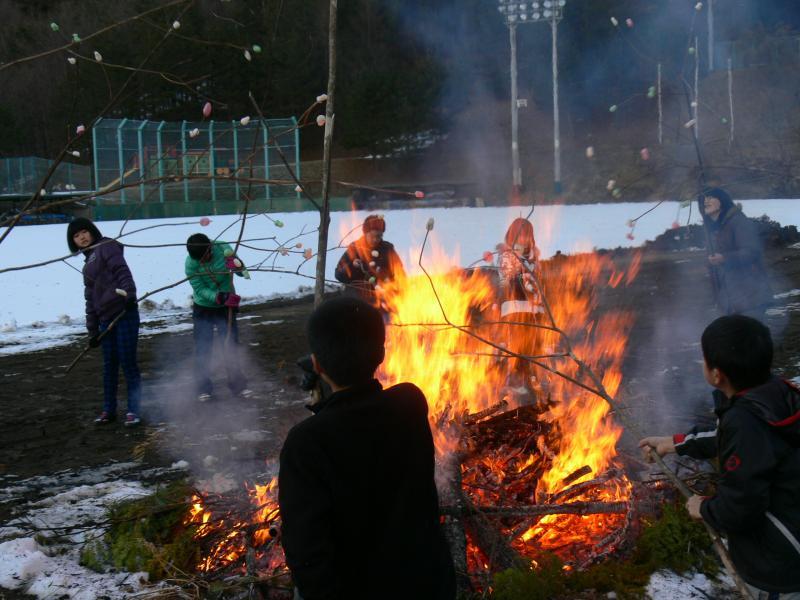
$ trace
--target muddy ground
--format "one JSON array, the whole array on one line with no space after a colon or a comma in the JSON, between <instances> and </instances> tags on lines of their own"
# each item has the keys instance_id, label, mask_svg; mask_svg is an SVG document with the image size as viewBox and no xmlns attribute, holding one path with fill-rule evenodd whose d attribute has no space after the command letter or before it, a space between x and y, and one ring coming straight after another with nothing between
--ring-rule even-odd
<instances>
[{"instance_id":1,"label":"muddy ground","mask_svg":"<svg viewBox=\"0 0 800 600\"><path fill-rule=\"evenodd\" d=\"M256 396L245 400L228 395L221 361L214 365L215 400L200 405L190 392L192 343L188 314L184 330L142 338L139 345L144 384L143 410L144 426L127 430L120 422L100 427L92 422L101 407L101 358L98 352L89 353L68 376L64 370L81 348L78 344L29 354L0 357L0 489L27 477L59 473L62 479L115 462L141 460L143 469L187 460L193 475L218 491L240 485L243 479L265 481L276 472L274 463L287 430L306 415L306 394L299 389L296 359L306 353L305 322L313 306L310 299L244 307L240 316L241 344L246 356L243 367ZM630 286L601 290L599 310L624 308L634 312L637 320L630 335L622 385L617 397L644 433L665 434L684 430L696 420L711 420L709 388L701 376L699 338L704 326L718 314L712 305L704 251L649 251L645 251L640 274ZM775 292L781 295L766 319L777 339L775 369L788 378L800 377L800 247L768 251L767 262ZM622 456L635 457L638 433L627 431L618 447ZM0 523L7 521L21 499L0 504ZM613 256L620 265L629 262L633 253L624 250ZM25 598L24 594L0 590L0 598ZM217 347L217 356L224 356L224 349Z\"/></svg>"},{"instance_id":2,"label":"muddy ground","mask_svg":"<svg viewBox=\"0 0 800 600\"><path fill-rule=\"evenodd\" d=\"M240 316L241 342L247 357L243 367L257 396L243 401L228 395L221 363L215 364L215 401L199 405L191 395L191 332L187 330L143 338L140 343L140 363L144 379L143 427L129 430L118 423L98 427L92 422L101 407L101 356L95 351L84 358L70 374L64 368L81 349L78 344L29 354L0 357L0 412L0 475L5 480L138 458L157 465L182 459L209 473L219 470L220 463L239 465L244 471L265 470L263 459L276 456L288 428L307 414L303 406L306 397L297 384L299 372L293 362L308 351L303 330L313 304L310 299L244 307ZM640 274L631 286L601 291L600 309L621 307L635 311L636 322L630 337L620 396L645 431L667 432L707 413L709 395L700 370L699 334L715 315L702 251L645 252ZM800 376L800 295L781 297L767 319L778 340L775 368L789 378ZM770 250L767 261L776 294L800 288L800 249ZM614 257L620 264L630 260L631 253L625 250Z\"/></svg>"}]
</instances>

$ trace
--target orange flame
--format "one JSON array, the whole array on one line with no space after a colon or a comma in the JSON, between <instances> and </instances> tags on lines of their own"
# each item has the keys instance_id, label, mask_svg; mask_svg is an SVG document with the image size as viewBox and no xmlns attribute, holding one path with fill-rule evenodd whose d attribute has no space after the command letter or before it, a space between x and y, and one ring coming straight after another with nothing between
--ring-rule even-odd
<instances>
[{"instance_id":1,"label":"orange flame","mask_svg":"<svg viewBox=\"0 0 800 600\"><path fill-rule=\"evenodd\" d=\"M460 465L464 491L476 503L511 504L559 501L617 501L629 498L630 482L611 476L590 487L563 490L603 475L612 466L622 429L611 420L605 400L575 384L575 380L594 387L573 357L577 357L597 374L607 392L614 397L622 381L622 363L633 316L623 311L598 311L597 289L629 284L639 270L641 255L635 255L627 271L617 269L609 257L592 253L557 257L542 264L541 284L553 322L569 340L568 344L559 332L529 325L552 323L542 315L522 324L501 322L498 293L490 270L463 271L457 259L434 247L425 263L429 275L408 276L379 288L378 299L393 317L387 330L386 359L378 376L388 385L410 380L426 394L439 460L459 450L459 427L450 427L507 399L510 410L518 400L508 393L510 379L534 388L540 404L538 417L554 435L534 434L518 447L475 448L470 462ZM268 484L250 489L253 517L251 522L227 522L214 517L204 498L195 496L188 521L197 527L197 539L214 534L219 540L197 568L204 572L239 561L250 548L269 543L278 514L276 477ZM505 529L514 548L536 565L534 558L542 549L556 552L576 542L588 548L603 547L626 520L625 514L553 515ZM491 567L478 548L470 544L467 560L472 568L485 570ZM505 357L504 348L535 357L539 365ZM526 490L513 485L531 473L541 473ZM272 569L280 568L284 559L277 543L278 551L268 559ZM513 489L513 497L502 497L493 490ZM491 490L473 484L479 476Z\"/></svg>"},{"instance_id":2,"label":"orange flame","mask_svg":"<svg viewBox=\"0 0 800 600\"><path fill-rule=\"evenodd\" d=\"M536 359L544 365L594 388L573 358L563 355L569 348L559 333L535 327L497 325L499 314L497 309L498 295L488 271L465 272L457 267L458 262L434 247L433 258L424 260L431 279L421 274L382 289L383 300L393 317L387 332L387 352L380 376L386 385L409 380L422 389L427 398L439 458L455 450L459 442L443 424L497 405L520 362L501 358L501 347L533 349L549 358ZM465 482L477 469L490 484L501 487L510 475L546 461L549 466L534 490L527 490L526 497L543 501L567 487L599 476L611 466L622 430L608 415L609 407L602 398L545 369L533 366L534 384L541 399L549 396L550 406L540 417L558 432L556 443L541 438L521 454L487 454L469 468L461 465ZM630 283L639 267L640 257L636 256L627 272L618 270L608 257L590 253L553 259L542 264L542 284L555 325L568 336L573 354L599 375L609 395L615 395L622 381L621 365L633 316L621 311L598 314L596 289ZM544 518L511 542L528 557L527 541L535 540L539 548L557 549L575 538L589 544L606 536L621 524L624 515L553 515ZM592 492L570 496L570 500L614 501L627 498L630 485L626 482L592 486ZM465 489L475 500L488 499L485 490ZM586 475L570 481L568 477L585 466ZM469 562L479 567L484 561L476 559ZM538 321L549 325L549 318Z\"/></svg>"},{"instance_id":3,"label":"orange flame","mask_svg":"<svg viewBox=\"0 0 800 600\"><path fill-rule=\"evenodd\" d=\"M267 484L247 488L250 505L251 520L241 520L247 512L238 514L234 520L226 519L224 515L218 516L209 505L209 499L196 494L192 498L192 504L185 524L195 526L194 539L199 540L214 537L214 546L207 551L197 566L198 571L207 572L231 565L242 559L250 547L257 552L262 560L266 558L266 570L270 571L283 567L284 563L283 553L278 544L270 544L267 557L262 549L274 536L273 526L279 515L277 496L277 476Z\"/></svg>"}]
</instances>

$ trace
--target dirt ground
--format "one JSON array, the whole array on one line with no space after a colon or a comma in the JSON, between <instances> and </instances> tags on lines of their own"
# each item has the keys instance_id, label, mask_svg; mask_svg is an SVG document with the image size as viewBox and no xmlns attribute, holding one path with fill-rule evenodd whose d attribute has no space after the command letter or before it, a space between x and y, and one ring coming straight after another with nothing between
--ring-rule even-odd
<instances>
[{"instance_id":1,"label":"dirt ground","mask_svg":"<svg viewBox=\"0 0 800 600\"><path fill-rule=\"evenodd\" d=\"M214 364L215 400L199 405L190 390L192 341L188 313L184 330L141 338L140 359L144 385L142 408L144 426L128 430L119 423L99 427L92 423L102 404L100 353L90 353L68 376L64 368L82 348L77 344L28 354L0 357L0 488L31 476L98 467L114 462L141 460L145 466L168 466L179 459L187 461L195 478L207 478L210 486L240 485L242 478L264 480L276 472L274 463L287 430L308 414L303 406L307 396L298 387L300 372L293 362L306 353L305 323L312 308L311 299L245 306L240 315L240 337L244 353L243 368L256 395L246 400L233 398L226 390L223 363ZM636 312L636 323L631 331L624 369L624 382L617 396L643 433L664 434L683 430L698 419L710 419L710 391L701 374L699 339L702 328L718 314L713 307L703 251L644 251L640 274L628 288L602 289L598 311L623 308ZM776 339L776 371L791 379L800 376L800 292L779 297L767 320ZM800 247L768 251L767 264L776 294L800 289ZM623 456L635 457L638 433L626 431L618 447ZM620 266L632 259L630 250L611 254ZM15 509L0 502L0 523L6 521ZM0 590L0 598L24 598L19 594ZM221 347L215 356L225 357Z\"/></svg>"},{"instance_id":2,"label":"dirt ground","mask_svg":"<svg viewBox=\"0 0 800 600\"><path fill-rule=\"evenodd\" d=\"M194 400L190 384L193 343L190 330L140 338L139 361L143 379L143 427L125 428L120 421L100 427L92 422L102 407L102 359L99 352L91 352L67 375L64 368L83 347L77 344L24 355L14 355L0 358L0 370L4 375L1 404L3 417L0 427L0 474L24 477L139 457L157 463L193 458L193 448L244 430L271 433L258 439L266 444L259 449L263 458L277 450L289 426L303 416L305 396L296 383L298 371L293 362L305 353L304 323L313 305L308 301L246 307L240 315L240 340L245 356L243 369L256 396L246 400L233 397L228 391L221 358L212 366L215 385L214 401L200 404ZM119 417L123 417L125 408L124 380L121 375ZM222 356L221 348L215 349L215 356Z\"/></svg>"},{"instance_id":3,"label":"dirt ground","mask_svg":"<svg viewBox=\"0 0 800 600\"><path fill-rule=\"evenodd\" d=\"M81 349L77 344L29 354L1 357L0 475L6 480L137 458L159 465L182 459L211 471L217 462L230 461L249 471L277 453L288 428L306 415L305 395L298 387L299 370L293 362L307 352L304 330L312 305L310 299L245 307L240 315L241 344L246 355L244 370L257 396L246 400L233 398L227 391L221 363L214 365L215 400L201 405L193 399L190 386L192 341L190 330L144 337L140 342L140 361L144 384L142 410L146 425L130 430L118 423L98 427L92 422L101 407L101 356L91 352L67 375L64 368ZM652 432L686 424L707 411L709 395L700 370L699 334L715 315L702 251L645 252L640 274L630 287L604 290L600 297L600 310L620 307L635 311L636 322L630 337L620 396L645 431ZM776 370L790 378L800 376L800 315L798 295L782 298L767 317L777 341ZM767 261L776 294L800 288L800 248L769 251ZM614 257L620 264L630 259L631 253L625 250Z\"/></svg>"}]
</instances>

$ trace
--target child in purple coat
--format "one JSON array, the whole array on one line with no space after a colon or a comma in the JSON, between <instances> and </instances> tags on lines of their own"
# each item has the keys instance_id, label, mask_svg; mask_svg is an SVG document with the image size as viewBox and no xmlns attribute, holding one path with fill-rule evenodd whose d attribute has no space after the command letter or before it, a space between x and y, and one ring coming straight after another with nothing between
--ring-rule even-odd
<instances>
[{"instance_id":1,"label":"child in purple coat","mask_svg":"<svg viewBox=\"0 0 800 600\"><path fill-rule=\"evenodd\" d=\"M81 251L86 256L83 269L86 322L90 346L95 347L102 345L104 364L103 374L104 390L104 403L102 412L94 421L98 424L105 424L116 420L118 376L121 365L127 384L128 408L125 420L125 426L137 426L140 422L139 409L141 393L141 377L136 358L139 324L139 317L135 283L123 255L123 246L116 241L103 237L94 223L87 218L77 218L68 224L67 235L68 246L73 253ZM113 327L109 326L120 315Z\"/></svg>"}]
</instances>

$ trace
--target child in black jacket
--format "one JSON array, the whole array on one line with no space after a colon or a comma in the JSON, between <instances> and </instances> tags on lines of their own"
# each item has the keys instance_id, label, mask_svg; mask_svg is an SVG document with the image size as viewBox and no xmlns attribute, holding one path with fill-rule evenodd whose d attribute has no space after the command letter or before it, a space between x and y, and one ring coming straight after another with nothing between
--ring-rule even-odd
<instances>
[{"instance_id":1,"label":"child in black jacket","mask_svg":"<svg viewBox=\"0 0 800 600\"><path fill-rule=\"evenodd\" d=\"M435 454L426 398L414 384L403 383L384 389L373 375L384 358L385 329L380 311L359 299L341 296L321 304L309 318L308 331L313 369L333 392L313 406L314 414L291 429L280 454L279 499L282 522L282 542L288 566L303 600L455 600L455 576L451 555L440 525L438 497L434 476ZM358 569L357 583L351 573L354 566Z\"/></svg>"},{"instance_id":2,"label":"child in black jacket","mask_svg":"<svg viewBox=\"0 0 800 600\"><path fill-rule=\"evenodd\" d=\"M693 430L673 437L647 437L638 443L643 449L656 451L660 456L672 452L697 458L719 458L721 473L715 495L710 497L692 496L687 502L687 508L692 518L703 519L718 531L727 534L731 556L735 566L756 598L800 598L800 391L792 384L771 375L773 347L769 329L756 319L740 315L720 317L707 327L701 338L705 378L714 388L714 409L719 421L714 431Z\"/></svg>"}]
</instances>

